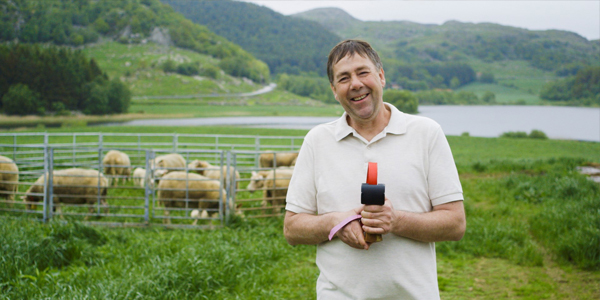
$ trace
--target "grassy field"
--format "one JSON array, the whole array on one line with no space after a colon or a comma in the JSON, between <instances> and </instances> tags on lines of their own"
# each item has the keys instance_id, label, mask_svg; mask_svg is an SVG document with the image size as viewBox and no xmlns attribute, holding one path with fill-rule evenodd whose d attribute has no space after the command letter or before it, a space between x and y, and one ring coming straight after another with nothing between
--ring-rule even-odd
<instances>
[{"instance_id":1,"label":"grassy field","mask_svg":"<svg viewBox=\"0 0 600 300\"><path fill-rule=\"evenodd\" d=\"M163 46L151 43L126 45L115 42L104 42L82 48L87 57L94 59L102 70L106 72L111 78L117 77L127 83L132 92L133 96L189 95L198 94L250 92L261 88L254 83L229 76L223 73L215 80L209 78L184 76L174 73L164 73L161 65L169 59L179 64L193 62L197 62L201 65L210 65L217 66L219 62L217 59L191 51L172 47Z\"/></svg>"},{"instance_id":2,"label":"grassy field","mask_svg":"<svg viewBox=\"0 0 600 300\"><path fill-rule=\"evenodd\" d=\"M467 214L467 233L461 241L437 243L439 284L442 299L599 299L600 292L600 186L574 171L575 167L589 163L600 163L600 144L574 141L463 137L452 135L449 139L459 171L465 195L465 207ZM314 288L318 270L314 264L315 246L288 246L282 235L282 219L250 219L232 218L226 227L213 230L165 229L159 226L144 228L123 228L95 227L75 222L42 224L23 217L9 217L5 214L0 219L0 260L0 294L7 299L314 299ZM303 135L307 131L224 127L102 127L102 132L187 133L268 135ZM98 127L46 129L53 132L98 132Z\"/></svg>"},{"instance_id":3,"label":"grassy field","mask_svg":"<svg viewBox=\"0 0 600 300\"><path fill-rule=\"evenodd\" d=\"M498 84L486 84L475 82L462 87L456 91L467 91L474 92L480 99L486 91L490 91L496 95L496 102L502 104L508 103L509 104L520 103L530 105L540 104L541 100L538 95L526 92L522 90L510 87L503 86Z\"/></svg>"}]
</instances>

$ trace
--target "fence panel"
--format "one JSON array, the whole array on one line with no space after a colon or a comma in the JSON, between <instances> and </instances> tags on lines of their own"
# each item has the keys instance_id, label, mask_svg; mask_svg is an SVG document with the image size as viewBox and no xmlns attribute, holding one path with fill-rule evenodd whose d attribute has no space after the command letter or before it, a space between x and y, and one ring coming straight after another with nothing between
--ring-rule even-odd
<instances>
[{"instance_id":1,"label":"fence panel","mask_svg":"<svg viewBox=\"0 0 600 300\"><path fill-rule=\"evenodd\" d=\"M251 218L273 217L282 216L284 212L287 190L293 169L293 159L287 163L267 165L262 165L259 163L261 155L264 157L270 157L276 162L280 158L287 157L291 154L297 156L298 152L262 151L234 151L230 152L232 164L240 174L240 178L236 184L236 189L232 200L237 209L245 216Z\"/></svg>"},{"instance_id":2,"label":"fence panel","mask_svg":"<svg viewBox=\"0 0 600 300\"><path fill-rule=\"evenodd\" d=\"M19 169L18 188L11 192L1 186L7 180L0 180L0 214L5 215L33 214L46 221L53 217L84 221L90 223L138 226L171 222L169 226L190 226L211 227L223 225L227 215L232 213L241 214L251 218L281 216L284 210L287 185L279 186L279 181L289 181L281 165L264 166L260 164L260 154L270 153L275 161L287 153L296 153L302 142L302 137L274 137L230 135L83 133L0 133L0 155L12 159ZM174 189L179 192L178 197L161 201L158 197L160 179L158 175L166 169L154 163L156 157L170 153L177 153L183 157L184 165L168 171L196 173L206 176L210 173L220 184L219 188L204 189L203 193L218 192L219 196L197 196L191 186L203 185L207 179L184 178L183 188ZM94 184L68 184L71 189L92 189L90 197L77 197L57 183L67 177L72 181L84 181L92 176L59 175L65 170L73 168L98 171ZM110 150L117 150L126 154L131 162L127 168L104 164L103 159ZM172 184L181 186L180 180L170 180ZM0 170L9 163L0 161ZM251 178L257 174L264 174L263 178ZM164 189L164 196L174 190ZM26 192L33 187L29 198ZM108 181L105 188L102 177ZM127 173L115 171L127 169ZM183 201L184 205L176 204Z\"/></svg>"},{"instance_id":3,"label":"fence panel","mask_svg":"<svg viewBox=\"0 0 600 300\"><path fill-rule=\"evenodd\" d=\"M47 188L44 180L40 181L41 185L34 186L35 182L48 171L47 147L41 146L32 146L4 145L0 144L0 179L0 211L7 212L18 215L28 214L32 214L36 215L44 221L48 219L46 207ZM32 197L25 197L26 193L29 189L33 189Z\"/></svg>"}]
</instances>

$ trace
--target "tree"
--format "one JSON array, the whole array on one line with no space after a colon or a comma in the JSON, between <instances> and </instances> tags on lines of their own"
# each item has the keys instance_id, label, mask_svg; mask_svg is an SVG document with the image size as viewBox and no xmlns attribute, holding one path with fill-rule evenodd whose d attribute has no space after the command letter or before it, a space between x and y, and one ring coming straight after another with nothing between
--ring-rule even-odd
<instances>
[{"instance_id":1,"label":"tree","mask_svg":"<svg viewBox=\"0 0 600 300\"><path fill-rule=\"evenodd\" d=\"M103 84L103 80L96 80L89 84L88 83L89 94L83 102L82 105L83 112L86 114L101 115L109 113L109 95L108 90Z\"/></svg>"},{"instance_id":2,"label":"tree","mask_svg":"<svg viewBox=\"0 0 600 300\"><path fill-rule=\"evenodd\" d=\"M489 91L486 91L482 96L481 100L486 103L490 103L491 104L496 102L496 97L494 93Z\"/></svg>"},{"instance_id":3,"label":"tree","mask_svg":"<svg viewBox=\"0 0 600 300\"><path fill-rule=\"evenodd\" d=\"M411 92L406 90L386 90L383 97L383 100L397 107L401 111L407 113L418 113L418 100L415 95Z\"/></svg>"},{"instance_id":4,"label":"tree","mask_svg":"<svg viewBox=\"0 0 600 300\"><path fill-rule=\"evenodd\" d=\"M34 114L43 115L45 111L44 107L41 105L38 94L31 90L30 90L28 86L23 84L15 84L10 87L7 93L3 96L2 101L4 113L8 115L30 115Z\"/></svg>"},{"instance_id":5,"label":"tree","mask_svg":"<svg viewBox=\"0 0 600 300\"><path fill-rule=\"evenodd\" d=\"M121 82L120 82L118 78L115 78L108 83L108 92L107 90L108 98L108 113L126 113L128 110L130 104L131 94L130 90Z\"/></svg>"},{"instance_id":6,"label":"tree","mask_svg":"<svg viewBox=\"0 0 600 300\"><path fill-rule=\"evenodd\" d=\"M494 83L495 81L494 74L490 72L483 72L480 77L479 80L480 82L485 83Z\"/></svg>"}]
</instances>

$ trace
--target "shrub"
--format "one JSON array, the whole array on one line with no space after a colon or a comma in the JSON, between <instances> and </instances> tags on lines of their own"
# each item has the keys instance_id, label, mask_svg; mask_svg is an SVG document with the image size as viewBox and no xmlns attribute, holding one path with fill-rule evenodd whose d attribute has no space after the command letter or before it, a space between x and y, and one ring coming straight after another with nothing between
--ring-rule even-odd
<instances>
[{"instance_id":1,"label":"shrub","mask_svg":"<svg viewBox=\"0 0 600 300\"><path fill-rule=\"evenodd\" d=\"M548 139L547 135L542 131L538 130L532 130L529 135L528 137L534 139Z\"/></svg>"},{"instance_id":2,"label":"shrub","mask_svg":"<svg viewBox=\"0 0 600 300\"><path fill-rule=\"evenodd\" d=\"M166 60L161 66L162 70L166 73L171 72L175 72L177 68L176 62L172 60L168 59L170 60Z\"/></svg>"},{"instance_id":3,"label":"shrub","mask_svg":"<svg viewBox=\"0 0 600 300\"><path fill-rule=\"evenodd\" d=\"M386 90L383 97L383 101L390 103L395 106L401 111L405 113L418 113L418 100L415 95L411 92L406 90Z\"/></svg>"},{"instance_id":4,"label":"shrub","mask_svg":"<svg viewBox=\"0 0 600 300\"><path fill-rule=\"evenodd\" d=\"M35 92L29 89L28 85L20 84L16 84L11 86L2 99L2 103L5 114L10 115L34 115L32 114L43 115L46 109L42 106L39 95Z\"/></svg>"},{"instance_id":5,"label":"shrub","mask_svg":"<svg viewBox=\"0 0 600 300\"><path fill-rule=\"evenodd\" d=\"M526 132L520 131L512 132L514 131L508 131L510 132L505 132L500 135L500 137L507 138L528 138L528 134Z\"/></svg>"},{"instance_id":6,"label":"shrub","mask_svg":"<svg viewBox=\"0 0 600 300\"><path fill-rule=\"evenodd\" d=\"M491 104L496 103L496 96L493 92L487 91L486 90L482 96L481 100L486 103L487 103Z\"/></svg>"},{"instance_id":7,"label":"shrub","mask_svg":"<svg viewBox=\"0 0 600 300\"><path fill-rule=\"evenodd\" d=\"M210 78L214 79L218 79L220 74L220 69L217 67L213 65L209 64L205 65L203 65L199 75Z\"/></svg>"},{"instance_id":8,"label":"shrub","mask_svg":"<svg viewBox=\"0 0 600 300\"><path fill-rule=\"evenodd\" d=\"M176 72L182 75L189 76L194 76L199 74L200 70L199 66L197 62L192 62L188 63L183 63L177 66L176 68Z\"/></svg>"},{"instance_id":9,"label":"shrub","mask_svg":"<svg viewBox=\"0 0 600 300\"><path fill-rule=\"evenodd\" d=\"M495 81L494 74L489 72L483 72L480 77L479 80L480 82L485 83L494 83Z\"/></svg>"}]
</instances>

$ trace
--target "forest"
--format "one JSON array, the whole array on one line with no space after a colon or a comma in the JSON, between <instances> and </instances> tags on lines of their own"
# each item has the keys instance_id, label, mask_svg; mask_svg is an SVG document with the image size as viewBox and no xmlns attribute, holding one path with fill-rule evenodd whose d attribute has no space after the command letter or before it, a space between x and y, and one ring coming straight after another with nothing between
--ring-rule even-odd
<instances>
[{"instance_id":1,"label":"forest","mask_svg":"<svg viewBox=\"0 0 600 300\"><path fill-rule=\"evenodd\" d=\"M98 115L120 113L126 113L129 107L131 95L128 87L118 79L110 80L107 75L103 73L93 59L87 59L80 51L62 47L25 44L0 45L0 108L8 115L28 115L32 114L43 115L47 112L52 112L56 114L70 114L70 111L80 111L86 114Z\"/></svg>"}]
</instances>

